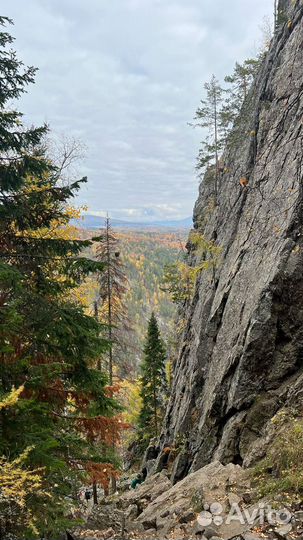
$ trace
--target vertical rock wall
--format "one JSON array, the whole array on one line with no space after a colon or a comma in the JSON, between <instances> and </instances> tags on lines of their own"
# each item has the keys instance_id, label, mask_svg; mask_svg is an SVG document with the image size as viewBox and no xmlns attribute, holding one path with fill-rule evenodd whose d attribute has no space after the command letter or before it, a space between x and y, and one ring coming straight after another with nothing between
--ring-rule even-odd
<instances>
[{"instance_id":1,"label":"vertical rock wall","mask_svg":"<svg viewBox=\"0 0 303 540\"><path fill-rule=\"evenodd\" d=\"M194 298L186 313L187 323L179 358L175 367L173 388L161 437L161 444L182 444L183 451L181 476L190 470L196 470L215 458L223 462L245 463L255 442L261 436L263 426L283 404L303 369L303 227L302 205L303 155L303 6L301 1L282 0L287 19L276 35L258 76L250 100L249 113L242 121L243 135L225 156L225 165L228 170L221 178L217 207L212 205L212 181L207 175L202 183L194 212L195 227L203 229L206 238L216 240L223 250L215 272L201 272ZM247 188L240 187L239 178L244 175L250 180Z\"/></svg>"}]
</instances>

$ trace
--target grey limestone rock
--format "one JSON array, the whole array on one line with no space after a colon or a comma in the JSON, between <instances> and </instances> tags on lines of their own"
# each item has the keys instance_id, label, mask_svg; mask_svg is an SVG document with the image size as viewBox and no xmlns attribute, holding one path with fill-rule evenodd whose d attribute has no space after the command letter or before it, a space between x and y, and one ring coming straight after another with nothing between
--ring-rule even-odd
<instances>
[{"instance_id":1,"label":"grey limestone rock","mask_svg":"<svg viewBox=\"0 0 303 540\"><path fill-rule=\"evenodd\" d=\"M162 446L176 444L180 437L187 437L187 463L182 463L181 476L199 469L214 459L240 464L253 462L252 448L262 439L266 424L287 401L299 396L303 403L303 248L303 129L302 125L303 109L303 2L285 0L282 7L292 24L282 24L273 39L249 97L249 104L243 118L241 135L223 157L227 171L221 176L217 200L214 205L211 172L206 173L194 211L195 230L201 230L207 239L214 241L223 249L214 271L203 271L199 277L193 299L183 314L187 322L174 372L173 387L160 441ZM193 265L199 263L194 247L188 244ZM246 188L241 187L239 180L244 175L250 180ZM254 451L256 456L264 452L260 445Z\"/></svg>"}]
</instances>

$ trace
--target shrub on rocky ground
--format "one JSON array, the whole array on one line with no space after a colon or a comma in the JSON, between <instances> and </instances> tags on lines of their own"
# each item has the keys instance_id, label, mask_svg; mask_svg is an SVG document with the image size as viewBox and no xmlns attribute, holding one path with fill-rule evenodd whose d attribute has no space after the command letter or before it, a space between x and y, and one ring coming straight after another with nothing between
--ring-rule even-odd
<instances>
[{"instance_id":1,"label":"shrub on rocky ground","mask_svg":"<svg viewBox=\"0 0 303 540\"><path fill-rule=\"evenodd\" d=\"M253 474L258 492L258 496L270 496L278 500L291 503L301 502L303 495L303 417L301 412L285 409L275 416L272 421L276 425L277 429L276 435L267 452L266 456L254 469Z\"/></svg>"}]
</instances>

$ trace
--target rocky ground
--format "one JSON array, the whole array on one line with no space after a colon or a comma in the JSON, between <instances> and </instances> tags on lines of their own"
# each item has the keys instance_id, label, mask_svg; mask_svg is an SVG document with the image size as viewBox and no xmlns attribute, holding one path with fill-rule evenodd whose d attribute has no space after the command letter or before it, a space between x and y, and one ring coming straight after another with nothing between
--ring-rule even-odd
<instances>
[{"instance_id":1,"label":"rocky ground","mask_svg":"<svg viewBox=\"0 0 303 540\"><path fill-rule=\"evenodd\" d=\"M91 512L84 527L73 532L74 540L113 539L135 539L146 540L155 538L161 540L167 539L238 540L255 540L267 538L273 540L291 540L303 536L303 512L299 507L290 509L284 506L283 501L272 509L269 500L255 501L255 496L248 471L238 465L230 464L224 466L220 462L215 461L188 476L173 486L164 471L150 477L138 488L103 500Z\"/></svg>"}]
</instances>

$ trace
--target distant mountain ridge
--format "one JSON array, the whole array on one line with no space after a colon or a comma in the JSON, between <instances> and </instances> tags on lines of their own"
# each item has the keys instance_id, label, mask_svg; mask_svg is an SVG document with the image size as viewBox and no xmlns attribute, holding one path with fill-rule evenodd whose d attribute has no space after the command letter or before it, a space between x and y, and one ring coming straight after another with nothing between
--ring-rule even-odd
<instances>
[{"instance_id":1,"label":"distant mountain ridge","mask_svg":"<svg viewBox=\"0 0 303 540\"><path fill-rule=\"evenodd\" d=\"M192 226L192 218L188 217L180 220L167 220L148 222L129 222L125 220L111 219L111 223L112 227L117 228L143 229L150 228L163 228L186 229L190 229ZM82 228L89 229L98 229L104 226L104 222L105 218L98 216L87 214L78 219L71 220L73 224Z\"/></svg>"}]
</instances>

